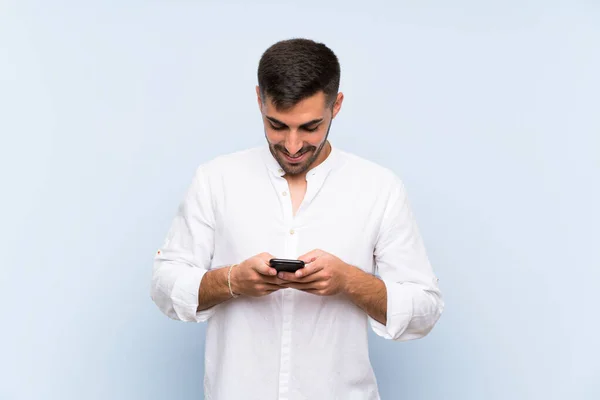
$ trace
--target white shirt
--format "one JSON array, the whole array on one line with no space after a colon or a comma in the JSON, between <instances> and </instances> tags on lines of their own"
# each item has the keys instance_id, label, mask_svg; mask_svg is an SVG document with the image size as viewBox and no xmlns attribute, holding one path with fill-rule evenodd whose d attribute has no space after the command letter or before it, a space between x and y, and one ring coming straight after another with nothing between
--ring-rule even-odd
<instances>
[{"instance_id":1,"label":"white shirt","mask_svg":"<svg viewBox=\"0 0 600 400\"><path fill-rule=\"evenodd\" d=\"M198 322L207 321L204 388L205 398L216 400L267 400L271 399L362 400L379 399L377 383L369 360L368 347L368 326L381 337L400 341L421 338L430 331L440 316L444 306L440 291L408 203L403 184L394 173L371 162L334 148L325 161L307 173L307 192L295 216L284 173L266 145L216 158L198 167L192 183L182 202L162 248L156 253L150 295L163 313L175 320ZM320 249L381 278L387 289L387 325L375 321L343 295L319 296L288 288L257 298L241 296L197 313L199 287L203 275L209 270L240 262L265 251L279 258L295 258L314 249Z\"/></svg>"}]
</instances>

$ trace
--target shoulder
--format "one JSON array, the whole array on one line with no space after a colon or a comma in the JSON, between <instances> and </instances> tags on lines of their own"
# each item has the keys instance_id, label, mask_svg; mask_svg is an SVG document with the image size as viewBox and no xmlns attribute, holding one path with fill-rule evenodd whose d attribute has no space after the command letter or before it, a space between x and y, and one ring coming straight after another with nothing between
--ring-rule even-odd
<instances>
[{"instance_id":1,"label":"shoulder","mask_svg":"<svg viewBox=\"0 0 600 400\"><path fill-rule=\"evenodd\" d=\"M381 208L374 207L371 209L389 210L397 206L404 207L408 202L408 198L405 185L399 174L390 168L368 159L346 152L342 152L344 176L344 187L351 192L358 198L366 198L374 204L378 204Z\"/></svg>"},{"instance_id":2,"label":"shoulder","mask_svg":"<svg viewBox=\"0 0 600 400\"><path fill-rule=\"evenodd\" d=\"M261 165L261 159L263 152L261 147L253 147L251 148L245 149L217 156L198 165L196 169L196 175L209 179L214 179L232 174L238 174L242 171L246 171L251 170Z\"/></svg>"},{"instance_id":3,"label":"shoulder","mask_svg":"<svg viewBox=\"0 0 600 400\"><path fill-rule=\"evenodd\" d=\"M355 181L364 184L370 183L370 184L386 188L401 183L399 175L390 168L371 160L343 150L338 150L341 161L341 170Z\"/></svg>"}]
</instances>

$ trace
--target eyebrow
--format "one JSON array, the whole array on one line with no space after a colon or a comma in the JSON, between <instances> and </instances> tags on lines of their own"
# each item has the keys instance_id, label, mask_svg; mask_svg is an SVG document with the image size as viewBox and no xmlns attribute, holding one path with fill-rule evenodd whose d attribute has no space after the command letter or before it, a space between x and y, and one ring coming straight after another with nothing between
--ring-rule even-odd
<instances>
[{"instance_id":1,"label":"eyebrow","mask_svg":"<svg viewBox=\"0 0 600 400\"><path fill-rule=\"evenodd\" d=\"M323 118L317 118L319 119L314 119L308 122L304 123L300 125L300 128L305 128L315 124L321 122L325 119ZM286 124L274 118L269 116L265 116L267 119L273 123L278 125L287 126Z\"/></svg>"}]
</instances>

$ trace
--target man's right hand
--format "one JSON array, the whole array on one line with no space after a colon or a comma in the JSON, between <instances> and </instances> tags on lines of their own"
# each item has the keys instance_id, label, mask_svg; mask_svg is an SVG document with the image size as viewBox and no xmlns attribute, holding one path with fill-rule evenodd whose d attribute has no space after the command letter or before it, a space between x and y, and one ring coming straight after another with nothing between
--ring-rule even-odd
<instances>
[{"instance_id":1,"label":"man's right hand","mask_svg":"<svg viewBox=\"0 0 600 400\"><path fill-rule=\"evenodd\" d=\"M231 269L231 285L233 293L255 297L263 296L274 292L283 288L280 284L285 282L277 277L277 271L269 265L269 260L275 257L268 253L262 253L244 261Z\"/></svg>"}]
</instances>

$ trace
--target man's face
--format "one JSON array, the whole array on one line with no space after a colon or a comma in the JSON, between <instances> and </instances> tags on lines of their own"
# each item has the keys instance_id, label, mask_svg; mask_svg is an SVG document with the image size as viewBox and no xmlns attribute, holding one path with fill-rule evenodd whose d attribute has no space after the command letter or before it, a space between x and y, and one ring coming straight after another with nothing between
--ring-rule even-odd
<instances>
[{"instance_id":1,"label":"man's face","mask_svg":"<svg viewBox=\"0 0 600 400\"><path fill-rule=\"evenodd\" d=\"M326 147L328 133L331 123L341 106L343 96L340 92L333 107L326 105L326 98L323 91L303 100L290 109L283 111L278 111L273 105L269 97L263 104L260 98L260 93L257 87L257 94L265 128L265 133L271 152L286 174L294 176L302 174L312 167L318 165L327 157L328 153L323 151Z\"/></svg>"}]
</instances>

